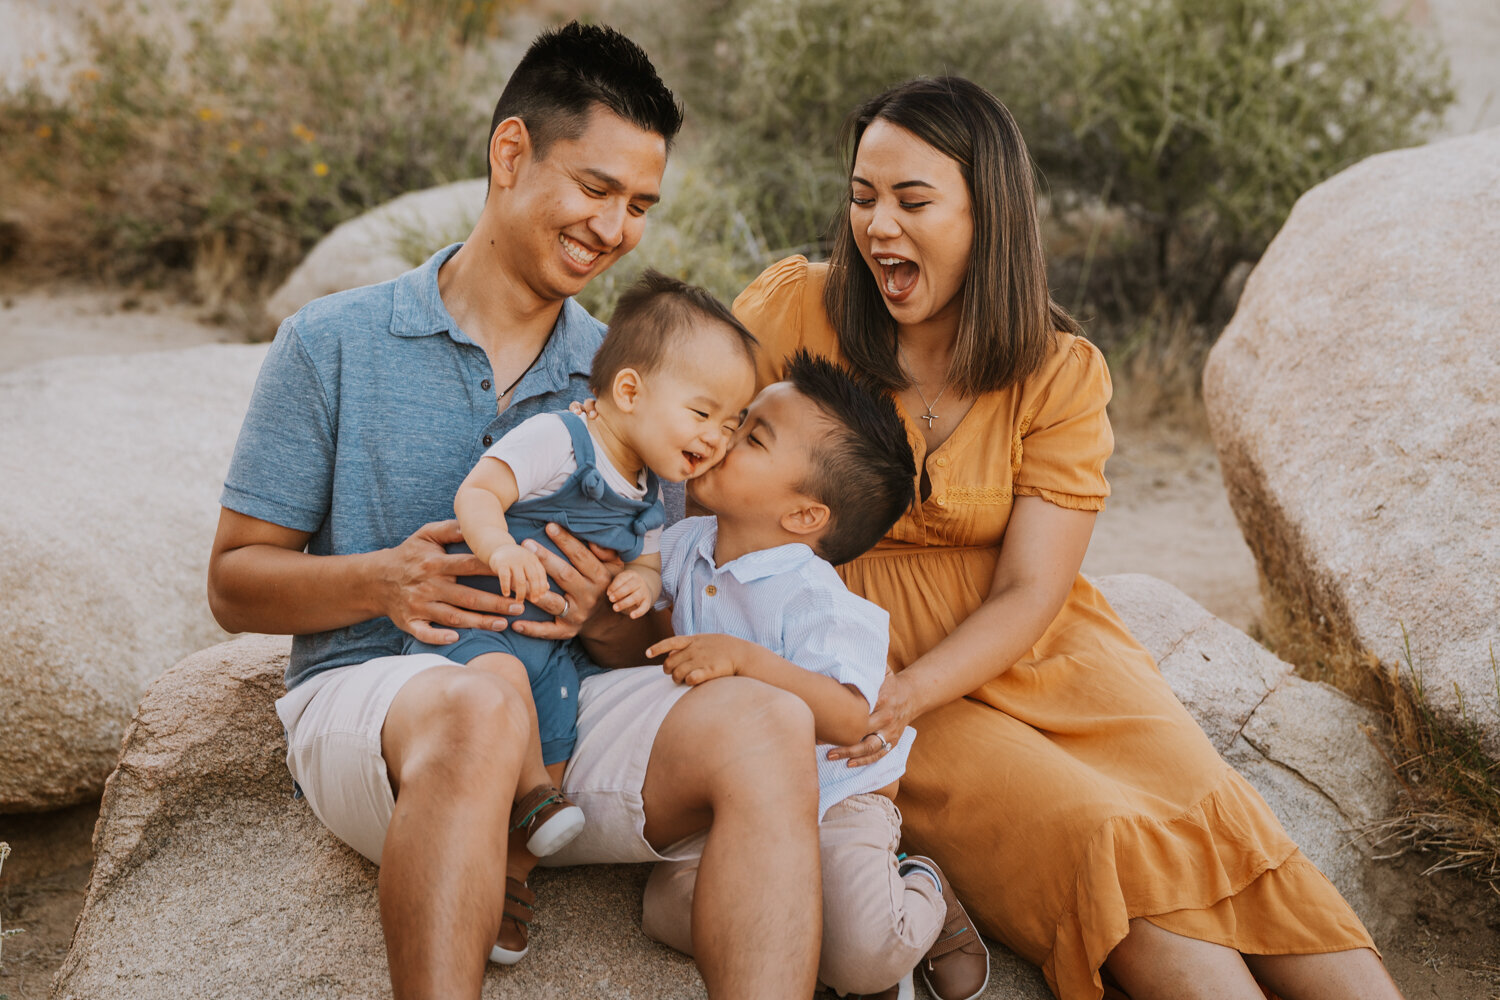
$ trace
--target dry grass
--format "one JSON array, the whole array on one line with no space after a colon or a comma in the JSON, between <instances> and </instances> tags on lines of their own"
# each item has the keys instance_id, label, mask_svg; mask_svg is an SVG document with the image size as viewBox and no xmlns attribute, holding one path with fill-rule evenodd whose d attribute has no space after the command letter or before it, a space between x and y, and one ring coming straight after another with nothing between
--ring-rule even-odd
<instances>
[{"instance_id":1,"label":"dry grass","mask_svg":"<svg viewBox=\"0 0 1500 1000\"><path fill-rule=\"evenodd\" d=\"M1452 870L1464 872L1500 894L1500 763L1485 750L1481 730L1463 714L1457 722L1439 715L1431 705L1421 667L1413 658L1408 639L1400 663L1384 663L1341 633L1327 619L1313 621L1263 585L1266 609L1258 637L1282 658L1296 665L1303 676L1329 683L1359 700L1379 708L1387 721L1385 740L1375 741L1402 789L1397 813L1360 831L1388 858L1414 852L1432 858L1425 872ZM1491 666L1500 700L1500 667L1491 649Z\"/></svg>"}]
</instances>

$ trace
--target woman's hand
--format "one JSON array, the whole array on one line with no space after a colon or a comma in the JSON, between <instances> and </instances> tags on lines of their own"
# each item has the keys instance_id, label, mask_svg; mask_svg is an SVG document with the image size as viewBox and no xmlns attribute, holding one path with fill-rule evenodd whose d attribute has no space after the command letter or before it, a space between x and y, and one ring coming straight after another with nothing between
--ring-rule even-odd
<instances>
[{"instance_id":1,"label":"woman's hand","mask_svg":"<svg viewBox=\"0 0 1500 1000\"><path fill-rule=\"evenodd\" d=\"M540 559L548 575L562 592L548 591L535 597L531 602L555 618L552 622L521 620L513 621L510 627L517 633L537 638L564 640L574 637L600 606L606 590L616 574L623 568L623 563L616 552L580 540L556 524L548 524L546 529L549 537L567 558L561 557L536 541L529 539L522 544ZM602 605L607 611L609 604L603 601Z\"/></svg>"},{"instance_id":2,"label":"woman's hand","mask_svg":"<svg viewBox=\"0 0 1500 1000\"><path fill-rule=\"evenodd\" d=\"M828 760L847 759L849 767L865 766L877 762L897 743L907 727L919 712L915 700L914 686L899 674L889 674L881 687L876 705L869 717L869 735L852 745L835 748L827 753Z\"/></svg>"}]
</instances>

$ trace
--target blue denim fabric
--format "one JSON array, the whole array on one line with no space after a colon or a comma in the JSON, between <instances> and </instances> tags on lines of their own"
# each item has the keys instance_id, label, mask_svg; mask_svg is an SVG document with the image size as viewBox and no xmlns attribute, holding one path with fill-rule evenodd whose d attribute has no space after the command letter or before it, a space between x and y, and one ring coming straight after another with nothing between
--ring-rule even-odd
<instances>
[{"instance_id":1,"label":"blue denim fabric","mask_svg":"<svg viewBox=\"0 0 1500 1000\"><path fill-rule=\"evenodd\" d=\"M663 526L664 516L657 477L648 471L646 496L639 500L619 495L610 488L597 468L595 446L582 418L564 410L558 414L569 431L576 468L563 485L552 494L516 502L505 511L508 532L518 543L530 539L561 555L559 548L545 533L546 523L557 522L581 539L618 551L626 562L639 557L646 532ZM459 641L447 646L435 646L407 636L403 653L437 653L464 664L485 653L500 652L518 657L526 669L536 711L544 764L549 765L570 759L575 744L579 678L577 666L567 643L527 636L510 629L498 632L476 629L458 629ZM499 594L498 580L494 576L460 578L464 584ZM550 621L551 617L529 601L521 618ZM447 546L449 552L466 553L472 551L464 542Z\"/></svg>"}]
</instances>

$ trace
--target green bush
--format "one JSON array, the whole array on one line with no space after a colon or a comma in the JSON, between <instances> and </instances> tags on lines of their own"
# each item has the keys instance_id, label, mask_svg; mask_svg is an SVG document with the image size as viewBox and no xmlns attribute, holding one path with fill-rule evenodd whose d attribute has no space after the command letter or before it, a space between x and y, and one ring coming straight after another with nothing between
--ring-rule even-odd
<instances>
[{"instance_id":1,"label":"green bush","mask_svg":"<svg viewBox=\"0 0 1500 1000\"><path fill-rule=\"evenodd\" d=\"M1065 190L1060 208L1089 205L1076 219L1096 228L1084 245L1101 258L1058 262L1076 283L1070 296L1109 320L1163 309L1209 325L1225 302L1220 292L1236 265L1257 260L1302 192L1347 166L1379 151L1413 145L1427 136L1453 98L1444 61L1403 19L1384 16L1377 0L1080 0L1068 30L1058 35L1055 61L1069 76L1050 100L1034 141L1035 153ZM1097 227L1107 224L1109 206L1123 209L1129 221L1101 244Z\"/></svg>"},{"instance_id":2,"label":"green bush","mask_svg":"<svg viewBox=\"0 0 1500 1000\"><path fill-rule=\"evenodd\" d=\"M623 21L662 55L663 73L687 104L687 142L700 146L734 207L774 253L822 250L828 224L845 196L845 169L837 142L841 122L858 103L905 79L920 75L961 74L974 78L999 93L1024 120L1044 67L1032 53L1045 22L1039 5L1028 0L869 0L855 5L843 0L720 0L702 3L679 0L665 3L643 2L620 13Z\"/></svg>"},{"instance_id":3,"label":"green bush","mask_svg":"<svg viewBox=\"0 0 1500 1000\"><path fill-rule=\"evenodd\" d=\"M484 131L504 78L482 53L461 43L478 22L450 22L424 11L439 5L380 0L355 5L327 0L278 0L259 16L230 28L229 4L182 4L185 37L174 37L121 2L105 8L88 22L90 64L76 74L68 99L53 101L35 88L0 104L1 164L10 212L24 214L56 262L77 270L119 277L191 272L200 295L212 302L252 298L283 278L316 240L339 222L409 190L483 173Z\"/></svg>"}]
</instances>

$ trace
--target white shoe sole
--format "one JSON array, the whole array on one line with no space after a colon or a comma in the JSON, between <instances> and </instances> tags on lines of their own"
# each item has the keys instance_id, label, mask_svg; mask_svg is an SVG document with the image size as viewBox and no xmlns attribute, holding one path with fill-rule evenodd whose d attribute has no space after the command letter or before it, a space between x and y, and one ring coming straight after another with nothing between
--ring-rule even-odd
<instances>
[{"instance_id":1,"label":"white shoe sole","mask_svg":"<svg viewBox=\"0 0 1500 1000\"><path fill-rule=\"evenodd\" d=\"M526 843L526 849L533 855L539 858L548 856L560 850L577 837L584 827L585 821L583 811L575 805L563 809L534 831Z\"/></svg>"},{"instance_id":2,"label":"white shoe sole","mask_svg":"<svg viewBox=\"0 0 1500 1000\"><path fill-rule=\"evenodd\" d=\"M489 954L489 962L504 965L514 965L526 956L529 950L529 945L519 951L512 951L495 944Z\"/></svg>"},{"instance_id":3,"label":"white shoe sole","mask_svg":"<svg viewBox=\"0 0 1500 1000\"><path fill-rule=\"evenodd\" d=\"M910 972L897 983L898 991L896 1000L915 1000L914 978L914 974Z\"/></svg>"}]
</instances>

